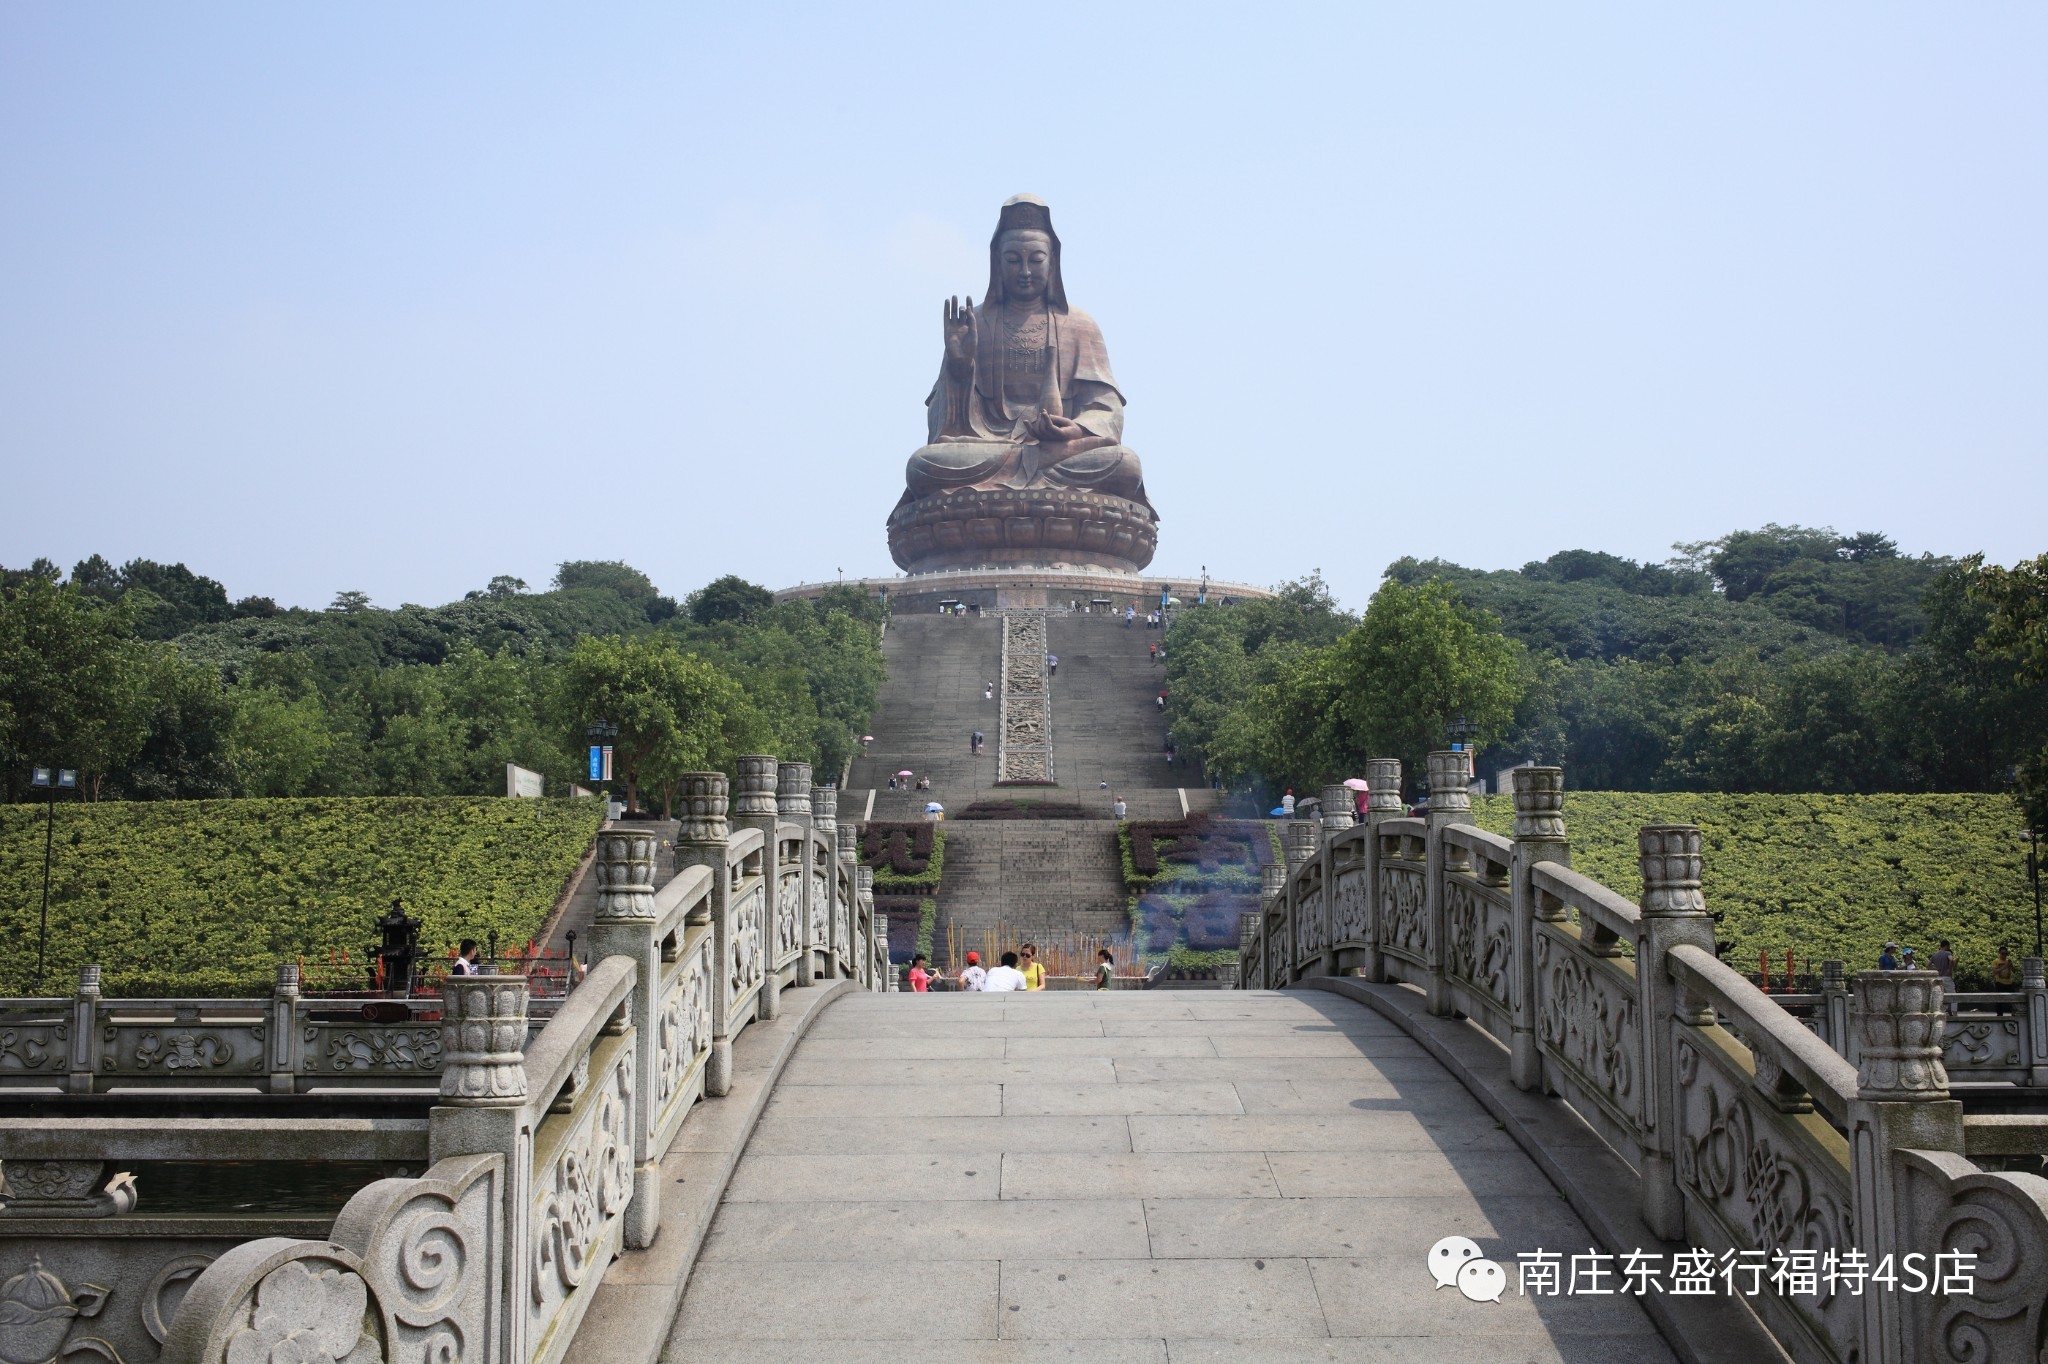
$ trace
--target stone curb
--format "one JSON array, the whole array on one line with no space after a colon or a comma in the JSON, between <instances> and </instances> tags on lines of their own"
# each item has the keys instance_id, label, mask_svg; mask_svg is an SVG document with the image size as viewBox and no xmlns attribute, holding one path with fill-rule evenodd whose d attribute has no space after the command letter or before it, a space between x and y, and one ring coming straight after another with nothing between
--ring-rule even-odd
<instances>
[{"instance_id":1,"label":"stone curb","mask_svg":"<svg viewBox=\"0 0 2048 1364\"><path fill-rule=\"evenodd\" d=\"M1362 1002L1397 1025L1458 1079L1550 1180L1606 1250L1617 1254L1640 1248L1664 1253L1692 1248L1682 1243L1661 1241L1643 1224L1636 1205L1637 1174L1561 1101L1514 1087L1509 1074L1509 1052L1464 1019L1431 1017L1419 991L1347 977L1306 977L1295 984ZM1740 1299L1720 1295L1696 1297L1649 1294L1640 1302L1678 1358L1688 1364L1791 1364L1790 1356Z\"/></svg>"},{"instance_id":2,"label":"stone curb","mask_svg":"<svg viewBox=\"0 0 2048 1364\"><path fill-rule=\"evenodd\" d=\"M789 1057L824 1007L856 986L844 979L781 991L781 1015L772 1022L751 1024L734 1043L732 1090L724 1097L701 1100L684 1122L661 1165L662 1211L655 1243L644 1251L624 1251L609 1267L567 1354L579 1364L655 1364L662 1354L694 1264L730 1178Z\"/></svg>"}]
</instances>

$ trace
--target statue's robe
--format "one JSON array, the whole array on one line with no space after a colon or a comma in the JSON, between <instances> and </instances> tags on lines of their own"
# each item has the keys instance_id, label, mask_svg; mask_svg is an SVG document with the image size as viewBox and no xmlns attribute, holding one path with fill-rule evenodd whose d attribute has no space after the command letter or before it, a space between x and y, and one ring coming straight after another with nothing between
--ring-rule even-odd
<instances>
[{"instance_id":1,"label":"statue's robe","mask_svg":"<svg viewBox=\"0 0 2048 1364\"><path fill-rule=\"evenodd\" d=\"M953 378L944 362L928 401L928 440L935 443L948 438L1017 441L1023 438L1021 422L1037 415L1045 403L1017 401L1017 380L1007 347L1008 329L998 315L1004 305L983 303L973 311L973 356L971 374L964 383ZM1102 334L1092 317L1077 308L1065 312L1047 311L1049 336L1055 356L1059 413L1111 444L1120 442L1124 401L1114 379ZM1031 390L1040 389L1040 374L1023 376Z\"/></svg>"},{"instance_id":2,"label":"statue's robe","mask_svg":"<svg viewBox=\"0 0 2048 1364\"><path fill-rule=\"evenodd\" d=\"M968 374L956 378L945 361L928 400L928 444L911 458L908 476L911 496L975 487L1061 486L1101 491L1145 501L1137 455L1121 446L1124 399L1116 386L1101 331L1091 316L1078 309L1045 313L1055 383L1048 389L1043 359L1034 364L1008 348L1009 330L1000 314L1004 305L984 303L973 310L973 359ZM1069 442L1036 442L1024 427L1044 410L1068 418L1089 434Z\"/></svg>"}]
</instances>

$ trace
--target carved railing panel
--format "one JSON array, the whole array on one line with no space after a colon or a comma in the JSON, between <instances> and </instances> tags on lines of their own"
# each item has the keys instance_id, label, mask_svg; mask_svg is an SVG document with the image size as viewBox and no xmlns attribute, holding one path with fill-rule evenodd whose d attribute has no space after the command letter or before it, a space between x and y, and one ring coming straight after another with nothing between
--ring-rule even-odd
<instances>
[{"instance_id":1,"label":"carved railing panel","mask_svg":"<svg viewBox=\"0 0 2048 1364\"><path fill-rule=\"evenodd\" d=\"M775 904L775 918L773 938L773 963L777 970L795 956L802 947L804 930L802 898L803 880L801 865L786 863L779 868Z\"/></svg>"},{"instance_id":2,"label":"carved railing panel","mask_svg":"<svg viewBox=\"0 0 2048 1364\"><path fill-rule=\"evenodd\" d=\"M1405 958L1419 967L1427 964L1429 950L1429 917L1427 909L1425 868L1420 862L1399 861L1383 857L1379 868L1381 920L1381 948L1387 953Z\"/></svg>"},{"instance_id":3,"label":"carved railing panel","mask_svg":"<svg viewBox=\"0 0 2048 1364\"><path fill-rule=\"evenodd\" d=\"M264 1018L209 1017L202 1007L192 1002L166 1002L162 1012L170 1018L149 1017L139 1002L122 1001L122 1013L114 1016L103 1010L99 1020L99 1072L104 1076L118 1076L126 1083L190 1084L193 1080L267 1073L268 1020Z\"/></svg>"},{"instance_id":4,"label":"carved railing panel","mask_svg":"<svg viewBox=\"0 0 2048 1364\"><path fill-rule=\"evenodd\" d=\"M1366 871L1361 864L1340 869L1334 877L1331 900L1332 937L1336 946L1364 944L1369 932L1369 884Z\"/></svg>"},{"instance_id":5,"label":"carved railing panel","mask_svg":"<svg viewBox=\"0 0 2048 1364\"><path fill-rule=\"evenodd\" d=\"M1937 1255L1972 1254L1970 1295L1935 1292L1909 1303L1908 1339L1924 1343L1926 1364L1966 1364L2037 1359L2048 1331L2048 1182L2034 1175L1986 1172L1968 1159L1948 1152L1900 1151L1900 1172L1915 1225L1914 1246L1935 1267Z\"/></svg>"},{"instance_id":6,"label":"carved railing panel","mask_svg":"<svg viewBox=\"0 0 2048 1364\"><path fill-rule=\"evenodd\" d=\"M438 1074L443 1056L439 1025L428 1023L402 1025L320 1023L302 1024L303 1067L306 1072L324 1077L373 1078L384 1084L397 1075L429 1076Z\"/></svg>"},{"instance_id":7,"label":"carved railing panel","mask_svg":"<svg viewBox=\"0 0 2048 1364\"><path fill-rule=\"evenodd\" d=\"M745 1004L760 988L765 974L762 921L765 905L765 888L758 881L736 898L732 908L732 934L723 974L727 1002L726 1016L736 1022L732 1030L737 1035Z\"/></svg>"},{"instance_id":8,"label":"carved railing panel","mask_svg":"<svg viewBox=\"0 0 2048 1364\"><path fill-rule=\"evenodd\" d=\"M20 1006L0 1008L0 1079L18 1073L64 1072L67 1068L70 1039L70 1021L65 1015L70 1001L51 1001L48 1007Z\"/></svg>"},{"instance_id":9,"label":"carved railing panel","mask_svg":"<svg viewBox=\"0 0 2048 1364\"><path fill-rule=\"evenodd\" d=\"M1505 891L1456 876L1445 878L1447 968L1451 976L1500 1012L1489 1027L1499 1035L1515 1005L1513 986L1511 908Z\"/></svg>"},{"instance_id":10,"label":"carved railing panel","mask_svg":"<svg viewBox=\"0 0 2048 1364\"><path fill-rule=\"evenodd\" d=\"M1747 1050L1722 1028L1674 1025L1675 1147L1677 1173L1691 1208L1690 1225L1715 1234L1700 1244L1711 1250L1760 1251L1767 1263L1776 1252L1811 1252L1816 1265L1832 1250L1838 1257L1856 1248L1846 1142L1818 1117L1781 1112L1742 1065ZM1849 1344L1861 1338L1862 1300L1844 1288L1830 1293L1824 1281L1810 1294L1781 1294L1766 1276L1762 1292L1746 1299L1799 1358L1846 1358Z\"/></svg>"},{"instance_id":11,"label":"carved railing panel","mask_svg":"<svg viewBox=\"0 0 2048 1364\"><path fill-rule=\"evenodd\" d=\"M695 933L677 962L667 969L657 1023L656 1091L653 1097L657 1149L665 1149L701 1087L697 1082L709 1053L713 1025L712 1000L716 981L713 934L702 928Z\"/></svg>"},{"instance_id":12,"label":"carved railing panel","mask_svg":"<svg viewBox=\"0 0 2048 1364\"><path fill-rule=\"evenodd\" d=\"M1642 1073L1644 1041L1633 971L1627 963L1586 953L1573 926L1545 923L1534 934L1535 1017L1537 1038L1550 1064L1561 1066L1616 1120L1628 1128L1639 1129L1643 1120Z\"/></svg>"},{"instance_id":13,"label":"carved railing panel","mask_svg":"<svg viewBox=\"0 0 2048 1364\"><path fill-rule=\"evenodd\" d=\"M515 1308L526 1315L530 1359L546 1364L563 1356L590 1295L621 1244L624 1214L632 1193L633 1039L607 1039L594 1050L589 1064L590 1083L578 1093L570 1113L551 1117L536 1135L530 1216L531 1242L524 1265L514 1265Z\"/></svg>"}]
</instances>

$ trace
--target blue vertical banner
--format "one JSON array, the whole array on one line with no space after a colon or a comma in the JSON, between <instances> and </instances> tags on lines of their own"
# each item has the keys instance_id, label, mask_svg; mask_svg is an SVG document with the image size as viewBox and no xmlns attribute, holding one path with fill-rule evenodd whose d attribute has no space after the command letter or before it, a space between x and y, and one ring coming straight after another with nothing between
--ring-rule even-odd
<instances>
[{"instance_id":1,"label":"blue vertical banner","mask_svg":"<svg viewBox=\"0 0 2048 1364\"><path fill-rule=\"evenodd\" d=\"M605 779L605 750L596 745L591 745L588 752L588 778L593 781L601 781Z\"/></svg>"}]
</instances>

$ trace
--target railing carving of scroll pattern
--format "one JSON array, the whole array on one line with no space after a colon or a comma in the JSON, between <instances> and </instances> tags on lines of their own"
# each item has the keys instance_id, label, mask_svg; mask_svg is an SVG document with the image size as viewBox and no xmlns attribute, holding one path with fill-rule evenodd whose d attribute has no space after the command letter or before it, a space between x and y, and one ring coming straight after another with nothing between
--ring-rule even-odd
<instances>
[{"instance_id":1,"label":"railing carving of scroll pattern","mask_svg":"<svg viewBox=\"0 0 2048 1364\"><path fill-rule=\"evenodd\" d=\"M765 900L765 889L757 882L739 897L734 907L730 949L725 973L729 1016L737 1012L748 996L759 989L765 974L761 922Z\"/></svg>"},{"instance_id":2,"label":"railing carving of scroll pattern","mask_svg":"<svg viewBox=\"0 0 2048 1364\"><path fill-rule=\"evenodd\" d=\"M1643 1120L1638 1071L1644 1042L1632 971L1623 964L1587 956L1576 939L1578 934L1563 926L1542 925L1534 935L1535 1005L1538 1039L1551 1061L1561 1064L1611 1108L1614 1116L1633 1126Z\"/></svg>"},{"instance_id":3,"label":"railing carving of scroll pattern","mask_svg":"<svg viewBox=\"0 0 2048 1364\"><path fill-rule=\"evenodd\" d=\"M1506 1032L1507 1018L1516 1006L1512 966L1512 931L1508 876L1509 841L1466 826L1452 826L1442 831L1445 842L1466 852L1466 869L1446 872L1444 885L1447 968L1452 978L1500 1013L1492 1025L1496 1032Z\"/></svg>"}]
</instances>

